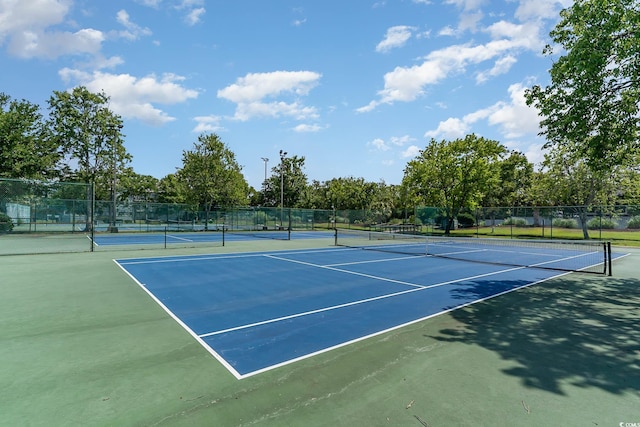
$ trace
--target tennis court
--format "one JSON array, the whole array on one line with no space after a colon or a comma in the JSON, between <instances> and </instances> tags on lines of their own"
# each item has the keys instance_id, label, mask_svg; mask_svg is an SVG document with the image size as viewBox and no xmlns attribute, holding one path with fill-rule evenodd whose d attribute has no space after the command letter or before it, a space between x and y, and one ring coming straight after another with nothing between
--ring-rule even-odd
<instances>
[{"instance_id":1,"label":"tennis court","mask_svg":"<svg viewBox=\"0 0 640 427\"><path fill-rule=\"evenodd\" d=\"M481 301L565 274L564 269L585 270L607 264L599 252L588 246L578 254L557 244L555 248L543 247L534 252L530 244L525 250L492 245L493 257L505 257L506 252L521 265L499 265L474 258L469 261L448 258L454 252L467 255L487 254L486 248L441 242L439 256L416 256L414 248L424 249L423 244L404 240L382 244L376 239L375 245L304 250L151 258L122 259L115 261L159 304L238 379L250 376ZM544 268L526 268L533 264Z\"/></svg>"},{"instance_id":2,"label":"tennis court","mask_svg":"<svg viewBox=\"0 0 640 427\"><path fill-rule=\"evenodd\" d=\"M313 239L334 236L331 231L298 231L288 232L288 230L224 230L203 231L159 230L155 232L138 233L132 232L105 234L96 234L93 240L95 247L153 245L165 245L206 244L222 245L225 240L234 242L258 239L286 240L295 239Z\"/></svg>"},{"instance_id":3,"label":"tennis court","mask_svg":"<svg viewBox=\"0 0 640 427\"><path fill-rule=\"evenodd\" d=\"M0 392L2 419L9 425L97 425L351 426L368 425L460 425L616 425L637 419L639 342L638 250L614 263L614 275L588 274L460 261L442 257L353 248L339 235L337 248L332 239L248 240L225 246L149 248L115 264L113 257L125 258L122 252L106 250L91 253L0 256L1 281L0 378L6 386ZM382 240L368 240L362 244L386 246ZM411 252L408 242L396 245L400 251ZM529 256L528 263L550 261ZM135 283L123 268L135 275L142 287ZM616 247L614 258L629 251ZM476 247L471 254L489 251Z\"/></svg>"}]
</instances>

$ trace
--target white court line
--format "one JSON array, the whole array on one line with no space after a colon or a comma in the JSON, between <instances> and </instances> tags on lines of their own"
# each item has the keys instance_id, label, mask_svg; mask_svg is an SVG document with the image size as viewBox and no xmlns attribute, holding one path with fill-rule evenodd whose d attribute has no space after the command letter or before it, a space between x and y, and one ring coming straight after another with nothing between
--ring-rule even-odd
<instances>
[{"instance_id":1,"label":"white court line","mask_svg":"<svg viewBox=\"0 0 640 427\"><path fill-rule=\"evenodd\" d=\"M280 317L217 331L206 333L198 336L203 338L230 332L278 322L291 319L329 311L393 297L414 292L443 286L484 277L501 274L507 272L523 269L526 267L518 267L477 275L437 283L430 285L420 285L403 282L381 277L373 276L350 271L283 258L267 255L263 255L266 257L287 262L292 262L318 268L327 269L339 272L366 277L371 279L403 284L414 287L411 289L392 293L336 305Z\"/></svg>"},{"instance_id":2,"label":"white court line","mask_svg":"<svg viewBox=\"0 0 640 427\"><path fill-rule=\"evenodd\" d=\"M289 259L265 254L264 257L275 259L288 262L300 264L317 268L325 269L370 278L383 281L415 287L423 289L425 286L407 282L370 275L337 268L326 265L320 265L302 261Z\"/></svg>"},{"instance_id":3,"label":"white court line","mask_svg":"<svg viewBox=\"0 0 640 427\"><path fill-rule=\"evenodd\" d=\"M167 233L167 238L171 238L177 240L189 242L193 242L193 240L191 239L184 238L168 234Z\"/></svg>"},{"instance_id":4,"label":"white court line","mask_svg":"<svg viewBox=\"0 0 640 427\"><path fill-rule=\"evenodd\" d=\"M499 249L489 246L491 247L487 247L476 249L471 249L464 251L457 251L434 255L437 256L444 256L452 254L454 255L460 253L486 252L490 252L512 254L537 256L550 257L561 257L554 259L559 260L570 259L575 257L563 258L564 254L554 253L510 250L507 248L503 249ZM431 246L453 248L468 249L468 246L440 244L436 243ZM590 252L580 252L579 256L591 255L595 253L598 254L598 251L592 251ZM564 248L555 249L555 248L551 250L563 251L565 252L570 251L570 249ZM541 250L547 248L540 248ZM514 247L515 250L518 247Z\"/></svg>"},{"instance_id":5,"label":"white court line","mask_svg":"<svg viewBox=\"0 0 640 427\"><path fill-rule=\"evenodd\" d=\"M475 300L426 316L363 336L347 341L313 352L272 365L266 367L258 370L242 374L237 378L241 380L255 375L312 357L343 347L374 337L418 323L440 315L444 314L478 303L538 284L570 273L566 272L530 283L522 286L506 290L497 294L491 295L481 299Z\"/></svg>"},{"instance_id":6,"label":"white court line","mask_svg":"<svg viewBox=\"0 0 640 427\"><path fill-rule=\"evenodd\" d=\"M526 268L521 266L490 273L423 286L412 284L415 288L407 290L364 300L349 303L279 318L205 334L199 336L175 315L142 284L121 265L119 261L114 260L120 267L136 283L211 354L239 380L342 347L417 323L430 318L464 307L496 297L568 274L568 272L559 274L514 288L477 300L473 301L398 325L363 336L326 348L250 372L241 374L232 367L229 363L204 341L204 337L231 331L248 328L291 318L304 316L323 311L335 310L343 306L355 305L399 295L437 287L482 277L497 275ZM257 252L252 254L236 253L221 257L216 255L200 257L189 256L187 260L183 257L168 256L163 261L155 257L145 261L130 262L129 264L138 264L160 262L173 262L203 260L212 260L224 258L237 258L263 256L282 261L299 263L318 268L325 268L349 274L359 274L349 271L335 268L296 261L272 255L267 255L263 252ZM345 250L349 251L358 250L353 248L327 249L276 252L283 255L290 254L304 254L314 252L329 252ZM140 260L140 258L133 258L130 260ZM367 276L375 279L377 276ZM376 278L381 280L385 278Z\"/></svg>"},{"instance_id":7,"label":"white court line","mask_svg":"<svg viewBox=\"0 0 640 427\"><path fill-rule=\"evenodd\" d=\"M127 271L123 266L119 264L117 260L112 260L142 289L172 318L181 326L216 359L234 375L238 379L243 379L242 375L210 346L203 340L188 326L177 316L143 284L137 280L137 278Z\"/></svg>"},{"instance_id":8,"label":"white court line","mask_svg":"<svg viewBox=\"0 0 640 427\"><path fill-rule=\"evenodd\" d=\"M265 252L263 251L250 253L242 252L238 252L226 254L194 255L177 256L173 255L169 255L160 257L138 258L119 259L118 262L124 265L145 264L179 262L192 262L204 260L226 259L237 258L242 258L259 257L264 256ZM283 251L272 251L269 253L296 254L305 254L327 252L327 253L341 251L353 251L358 249L348 248L339 248L341 249L325 248L327 249L309 250Z\"/></svg>"},{"instance_id":9,"label":"white court line","mask_svg":"<svg viewBox=\"0 0 640 427\"><path fill-rule=\"evenodd\" d=\"M398 257L372 260L350 262L330 264L324 265L327 267L331 267L346 266L363 264L383 262L396 261L408 260L413 259L419 259L427 256L425 255L411 255L407 256Z\"/></svg>"}]
</instances>

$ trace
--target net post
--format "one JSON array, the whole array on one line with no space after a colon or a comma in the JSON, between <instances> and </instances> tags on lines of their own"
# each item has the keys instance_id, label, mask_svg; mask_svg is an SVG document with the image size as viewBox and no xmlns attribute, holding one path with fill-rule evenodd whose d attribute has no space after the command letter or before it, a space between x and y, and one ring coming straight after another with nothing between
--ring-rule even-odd
<instances>
[{"instance_id":1,"label":"net post","mask_svg":"<svg viewBox=\"0 0 640 427\"><path fill-rule=\"evenodd\" d=\"M224 248L225 244L226 228L226 226L225 219L223 216L222 221L222 245Z\"/></svg>"},{"instance_id":2,"label":"net post","mask_svg":"<svg viewBox=\"0 0 640 427\"><path fill-rule=\"evenodd\" d=\"M607 256L606 256L608 268L608 276L612 276L612 257L611 242L606 242L606 250Z\"/></svg>"},{"instance_id":3,"label":"net post","mask_svg":"<svg viewBox=\"0 0 640 427\"><path fill-rule=\"evenodd\" d=\"M167 249L167 228L169 227L165 226L164 229L164 249Z\"/></svg>"},{"instance_id":4,"label":"net post","mask_svg":"<svg viewBox=\"0 0 640 427\"><path fill-rule=\"evenodd\" d=\"M291 208L289 208L288 211L288 228L287 226L288 231L287 240L291 240L291 229L292 225L291 218Z\"/></svg>"},{"instance_id":5,"label":"net post","mask_svg":"<svg viewBox=\"0 0 640 427\"><path fill-rule=\"evenodd\" d=\"M90 245L90 252L94 252L95 240L95 225L96 227L95 218L95 184L93 181L90 183L91 189L91 200L89 201L90 207L90 213L89 218L85 222L90 224L91 229L90 234L91 232Z\"/></svg>"},{"instance_id":6,"label":"net post","mask_svg":"<svg viewBox=\"0 0 640 427\"><path fill-rule=\"evenodd\" d=\"M334 227L334 246L338 246L338 231L337 227Z\"/></svg>"}]
</instances>

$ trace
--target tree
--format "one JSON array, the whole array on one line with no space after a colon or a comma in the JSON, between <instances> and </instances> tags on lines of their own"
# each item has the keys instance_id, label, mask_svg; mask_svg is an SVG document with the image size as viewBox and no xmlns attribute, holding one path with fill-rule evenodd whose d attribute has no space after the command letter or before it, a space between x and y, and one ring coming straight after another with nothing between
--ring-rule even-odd
<instances>
[{"instance_id":1,"label":"tree","mask_svg":"<svg viewBox=\"0 0 640 427\"><path fill-rule=\"evenodd\" d=\"M169 203L173 204L186 203L186 191L183 184L179 179L176 174L169 174L158 181L158 191L156 198L159 203Z\"/></svg>"},{"instance_id":2,"label":"tree","mask_svg":"<svg viewBox=\"0 0 640 427\"><path fill-rule=\"evenodd\" d=\"M0 92L0 177L9 178L52 178L59 175L56 168L61 158L60 150L48 133L46 125L40 112L40 107L25 100L19 101L13 100L6 94Z\"/></svg>"},{"instance_id":3,"label":"tree","mask_svg":"<svg viewBox=\"0 0 640 427\"><path fill-rule=\"evenodd\" d=\"M281 161L271 169L272 174L266 181L264 196L264 202L266 206L281 206L281 196L283 196L284 202L284 207L290 208L299 207L304 201L304 194L307 184L307 176L303 172L305 160L304 156L300 157L296 156L289 157L283 156Z\"/></svg>"},{"instance_id":4,"label":"tree","mask_svg":"<svg viewBox=\"0 0 640 427\"><path fill-rule=\"evenodd\" d=\"M494 182L495 186L487 190L481 205L488 207L506 207L521 206L528 202L530 188L534 171L533 166L527 159L523 153L516 151L510 151L509 156L498 162L499 180Z\"/></svg>"},{"instance_id":5,"label":"tree","mask_svg":"<svg viewBox=\"0 0 640 427\"><path fill-rule=\"evenodd\" d=\"M205 211L205 229L208 229L209 214L215 206L229 207L247 204L248 185L235 158L235 154L226 146L216 134L202 134L194 145L194 149L189 151L183 151L183 166L177 173L177 178L184 188L187 202L197 206Z\"/></svg>"},{"instance_id":6,"label":"tree","mask_svg":"<svg viewBox=\"0 0 640 427\"><path fill-rule=\"evenodd\" d=\"M455 219L462 209L466 207L473 208L484 196L486 191L496 186L499 178L498 164L506 152L506 148L496 141L486 139L472 134L462 139L437 141L433 138L425 149L414 159L408 162L404 172L403 185L407 195L416 204L420 203L443 208L446 220L445 227L445 234L449 234Z\"/></svg>"},{"instance_id":7,"label":"tree","mask_svg":"<svg viewBox=\"0 0 640 427\"><path fill-rule=\"evenodd\" d=\"M325 182L327 190L327 197L331 204L338 210L360 210L370 208L371 199L373 195L371 189L371 183L367 183L363 178L345 177L347 178L334 178Z\"/></svg>"},{"instance_id":8,"label":"tree","mask_svg":"<svg viewBox=\"0 0 640 427\"><path fill-rule=\"evenodd\" d=\"M534 86L526 92L527 103L538 108L541 116L542 134L547 136L546 148L556 148L569 144L586 161L586 166L596 173L621 165L638 155L640 119L640 5L636 0L578 0L570 7L560 12L561 20L549 35L564 53L550 68L551 83L547 87ZM545 55L552 55L557 48L548 46L544 50Z\"/></svg>"},{"instance_id":9,"label":"tree","mask_svg":"<svg viewBox=\"0 0 640 427\"><path fill-rule=\"evenodd\" d=\"M109 183L114 186L117 173L122 170L131 157L127 152L123 144L123 136L121 132L122 120L119 116L110 111L108 107L109 98L103 93L92 93L84 87L76 87L70 92L55 91L48 101L50 113L50 126L53 137L70 161L70 164L77 164L76 175L84 182L91 183L93 188L100 177L105 184L103 188L94 190L99 194L106 194ZM92 211L87 218L87 231L91 226ZM87 200L91 200L93 195L87 194ZM109 193L113 196L114 188L110 188Z\"/></svg>"},{"instance_id":10,"label":"tree","mask_svg":"<svg viewBox=\"0 0 640 427\"><path fill-rule=\"evenodd\" d=\"M587 213L593 204L606 205L614 202L621 178L620 167L616 167L611 170L595 170L579 155L577 150L572 150L568 144L565 149L557 149L545 155L545 159L542 164L542 172L539 176L536 193L540 199L546 200L552 205L565 207L580 218L584 238L589 239L587 223Z\"/></svg>"},{"instance_id":11,"label":"tree","mask_svg":"<svg viewBox=\"0 0 640 427\"><path fill-rule=\"evenodd\" d=\"M153 176L147 175L142 175L137 173L131 168L127 168L119 175L118 190L118 195L120 200L144 201L146 202L155 200L158 189L159 180Z\"/></svg>"}]
</instances>

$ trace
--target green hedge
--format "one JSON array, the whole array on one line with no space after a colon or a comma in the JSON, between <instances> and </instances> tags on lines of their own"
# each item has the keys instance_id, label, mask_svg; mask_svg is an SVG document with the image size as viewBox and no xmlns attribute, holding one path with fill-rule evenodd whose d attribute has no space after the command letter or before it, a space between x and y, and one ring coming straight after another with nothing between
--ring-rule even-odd
<instances>
[{"instance_id":1,"label":"green hedge","mask_svg":"<svg viewBox=\"0 0 640 427\"><path fill-rule=\"evenodd\" d=\"M578 224L576 220L575 219L567 218L557 218L553 219L552 224L554 227L565 228L573 229L574 228L578 228Z\"/></svg>"},{"instance_id":2,"label":"green hedge","mask_svg":"<svg viewBox=\"0 0 640 427\"><path fill-rule=\"evenodd\" d=\"M617 225L616 221L612 219L608 218L593 218L587 222L587 228L595 230L600 229L615 229Z\"/></svg>"},{"instance_id":3,"label":"green hedge","mask_svg":"<svg viewBox=\"0 0 640 427\"><path fill-rule=\"evenodd\" d=\"M640 229L640 215L636 215L631 218L630 219L627 225L628 228L631 229Z\"/></svg>"},{"instance_id":4,"label":"green hedge","mask_svg":"<svg viewBox=\"0 0 640 427\"><path fill-rule=\"evenodd\" d=\"M0 233L7 233L12 231L13 229L13 224L11 218L7 215L3 213L0 213Z\"/></svg>"},{"instance_id":5,"label":"green hedge","mask_svg":"<svg viewBox=\"0 0 640 427\"><path fill-rule=\"evenodd\" d=\"M502 225L511 225L520 227L525 226L527 226L527 222L524 218L510 217L511 218L507 218L503 221Z\"/></svg>"}]
</instances>

